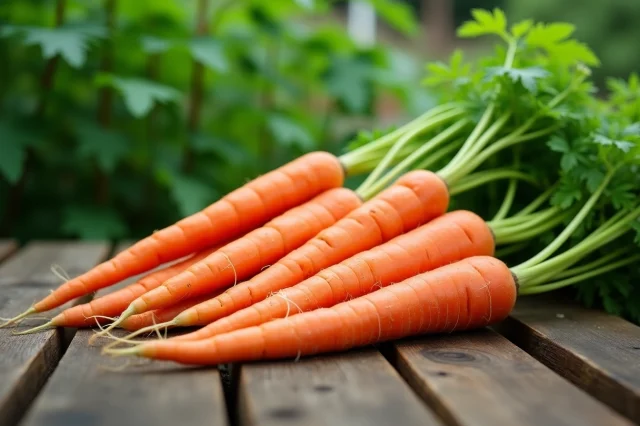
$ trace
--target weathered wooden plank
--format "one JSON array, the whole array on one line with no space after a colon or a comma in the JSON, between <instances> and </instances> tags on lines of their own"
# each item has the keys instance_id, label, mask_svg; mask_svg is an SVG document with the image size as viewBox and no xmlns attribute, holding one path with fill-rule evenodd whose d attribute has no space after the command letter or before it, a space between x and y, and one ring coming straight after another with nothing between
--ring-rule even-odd
<instances>
[{"instance_id":1,"label":"weathered wooden plank","mask_svg":"<svg viewBox=\"0 0 640 426\"><path fill-rule=\"evenodd\" d=\"M56 370L25 418L22 426L45 425L49 426L112 425L160 426L165 425L227 425L225 401L219 372L215 368L205 369L185 368L172 363L148 362L135 362L129 365L123 359L111 359L99 354L104 340L97 342L97 346L89 346L88 342L93 330L79 330ZM134 281L136 277L110 289L97 294L99 295L117 289ZM116 332L120 336L127 334Z\"/></svg>"},{"instance_id":2,"label":"weathered wooden plank","mask_svg":"<svg viewBox=\"0 0 640 426\"><path fill-rule=\"evenodd\" d=\"M9 240L0 240L0 261L4 260L6 258L11 254L17 249L17 244L15 241Z\"/></svg>"},{"instance_id":3,"label":"weathered wooden plank","mask_svg":"<svg viewBox=\"0 0 640 426\"><path fill-rule=\"evenodd\" d=\"M631 424L626 419L580 390L553 372L505 338L487 329L472 332L411 340L392 345L392 353L390 357L403 376L411 385L446 422L453 425L495 426L500 425L605 425L609 426Z\"/></svg>"},{"instance_id":4,"label":"weathered wooden plank","mask_svg":"<svg viewBox=\"0 0 640 426\"><path fill-rule=\"evenodd\" d=\"M595 310L586 309L573 303L560 301L547 297L540 298L524 298L519 301L512 315L498 330L511 340L555 371L586 391L634 421L640 424L640 327L617 317Z\"/></svg>"},{"instance_id":5,"label":"weathered wooden plank","mask_svg":"<svg viewBox=\"0 0 640 426\"><path fill-rule=\"evenodd\" d=\"M343 354L303 359L297 362L278 362L247 364L241 366L239 382L239 417L241 425L302 425L306 426L327 425L335 426L360 425L366 426L385 425L432 425L441 424L412 391L380 353L372 348Z\"/></svg>"},{"instance_id":6,"label":"weathered wooden plank","mask_svg":"<svg viewBox=\"0 0 640 426\"><path fill-rule=\"evenodd\" d=\"M75 276L89 269L108 255L108 245L100 243L51 243L40 242L27 245L24 249L0 265L0 316L7 317L22 311L35 301L44 296L53 288L60 284L60 280L50 271L50 266L55 263L63 267L70 276ZM0 329L0 425L14 424L22 415L54 369L75 331L71 330L62 331L54 330L36 334L21 336L12 336L12 328Z\"/></svg>"}]
</instances>

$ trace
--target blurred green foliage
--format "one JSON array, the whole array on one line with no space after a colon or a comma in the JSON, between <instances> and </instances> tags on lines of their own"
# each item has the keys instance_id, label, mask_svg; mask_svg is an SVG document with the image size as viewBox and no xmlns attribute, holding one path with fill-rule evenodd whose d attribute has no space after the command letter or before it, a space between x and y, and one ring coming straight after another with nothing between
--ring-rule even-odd
<instances>
[{"instance_id":1,"label":"blurred green foliage","mask_svg":"<svg viewBox=\"0 0 640 426\"><path fill-rule=\"evenodd\" d=\"M346 28L331 17L332 8L328 1L314 0L81 0L3 0L0 6L0 186L0 235L20 238L138 238L198 210L248 180L307 151L317 149L339 152L346 136L338 131L342 122L374 118L381 97L392 96L411 114L423 109L430 99L416 84L423 69L407 55L384 46L357 47L348 36ZM406 4L390 0L371 0L383 21L405 35L415 34L417 25Z\"/></svg>"},{"instance_id":2,"label":"blurred green foliage","mask_svg":"<svg viewBox=\"0 0 640 426\"><path fill-rule=\"evenodd\" d=\"M637 53L638 49L637 45L640 38L640 28L637 24L640 20L640 2L625 0L570 0L566 1L546 0L527 1L517 0L507 0L505 5L508 16L513 20L526 19L532 19L538 21L560 21L572 23L576 26L576 37L590 46L601 60L602 65L594 70L594 79L602 88L607 77L615 77L624 78L640 68L640 57Z\"/></svg>"}]
</instances>

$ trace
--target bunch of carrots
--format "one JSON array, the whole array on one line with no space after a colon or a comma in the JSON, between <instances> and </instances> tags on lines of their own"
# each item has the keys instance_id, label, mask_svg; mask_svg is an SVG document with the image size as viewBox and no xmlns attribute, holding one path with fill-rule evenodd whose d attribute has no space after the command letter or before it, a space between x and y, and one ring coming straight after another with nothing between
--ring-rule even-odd
<instances>
[{"instance_id":1,"label":"bunch of carrots","mask_svg":"<svg viewBox=\"0 0 640 426\"><path fill-rule=\"evenodd\" d=\"M14 333L23 334L56 327L101 327L94 336L111 340L102 350L110 355L132 355L191 364L208 364L303 356L346 349L409 336L474 329L501 321L509 315L518 295L533 294L573 285L638 261L637 246L630 239L640 216L637 197L620 201L615 189L624 184L628 193L637 195L640 128L634 123L639 110L627 107L637 100L622 98L606 103L592 98L587 65L597 65L597 59L587 47L571 38L572 27L561 23L545 25L524 21L507 28L506 18L498 8L492 12L474 10L474 19L458 29L461 36L497 35L507 47L475 63L465 63L457 52L448 64L430 64L428 84L441 88L442 101L418 118L376 139L358 140L340 157L324 152L311 152L238 188L205 209L151 235L85 273L70 280L2 326L15 325L27 317L56 309L67 303L140 274L145 275L129 286L60 312L43 325ZM503 182L507 187L499 208L489 220L465 207L465 197L486 196ZM199 326L194 332L153 340L136 338L151 331ZM345 176L367 174L355 191L344 187ZM111 331L119 327L131 331L127 337L115 337ZM540 158L546 159L549 167L540 168Z\"/></svg>"}]
</instances>

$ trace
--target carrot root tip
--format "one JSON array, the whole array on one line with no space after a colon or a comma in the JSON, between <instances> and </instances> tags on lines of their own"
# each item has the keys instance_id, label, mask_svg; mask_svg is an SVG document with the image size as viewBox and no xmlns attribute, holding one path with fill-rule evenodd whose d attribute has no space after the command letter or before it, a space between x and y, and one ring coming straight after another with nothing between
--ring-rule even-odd
<instances>
[{"instance_id":1,"label":"carrot root tip","mask_svg":"<svg viewBox=\"0 0 640 426\"><path fill-rule=\"evenodd\" d=\"M117 327L128 318L136 313L135 308L130 305L122 314L118 319L111 323L108 327L104 328L100 327L101 331L93 335L89 340L89 345L92 345L95 340L100 337L108 336L111 331L112 330Z\"/></svg>"},{"instance_id":2,"label":"carrot root tip","mask_svg":"<svg viewBox=\"0 0 640 426\"><path fill-rule=\"evenodd\" d=\"M106 355L115 356L128 356L130 355L139 356L143 355L141 349L143 345L139 344L128 348L103 348L102 353Z\"/></svg>"},{"instance_id":3,"label":"carrot root tip","mask_svg":"<svg viewBox=\"0 0 640 426\"><path fill-rule=\"evenodd\" d=\"M110 336L114 341L105 346L105 349L115 348L114 347L121 343L132 344L137 344L144 342L133 340L133 338L142 334L147 333L156 333L159 339L166 339L166 334L163 338L159 331L161 328L165 328L165 330L171 326L175 325L174 320L163 323L155 324L145 327L133 332L122 338L111 335Z\"/></svg>"},{"instance_id":4,"label":"carrot root tip","mask_svg":"<svg viewBox=\"0 0 640 426\"><path fill-rule=\"evenodd\" d=\"M23 335L36 333L40 331L56 328L56 325L51 321L49 321L39 326L34 327L23 331L13 331L12 334L15 335Z\"/></svg>"},{"instance_id":5,"label":"carrot root tip","mask_svg":"<svg viewBox=\"0 0 640 426\"><path fill-rule=\"evenodd\" d=\"M23 320L25 318L37 312L37 311L33 306L28 309L22 313L12 318L5 319L4 317L2 320L6 321L2 324L0 324L0 328L4 328L8 326L17 324Z\"/></svg>"}]
</instances>

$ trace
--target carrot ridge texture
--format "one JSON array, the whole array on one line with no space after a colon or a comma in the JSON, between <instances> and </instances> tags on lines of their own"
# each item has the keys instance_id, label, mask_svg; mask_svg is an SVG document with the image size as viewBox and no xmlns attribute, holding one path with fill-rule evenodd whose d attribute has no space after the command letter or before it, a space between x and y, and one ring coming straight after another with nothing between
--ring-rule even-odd
<instances>
[{"instance_id":1,"label":"carrot ridge texture","mask_svg":"<svg viewBox=\"0 0 640 426\"><path fill-rule=\"evenodd\" d=\"M342 186L344 178L343 168L338 158L331 154L323 152L314 152L302 156L297 159L253 180L242 187L231 192L218 201L204 209L146 237L129 248L85 273L67 282L33 306L36 312L51 310L75 298L111 285L130 277L150 270L158 266L243 234L260 226L269 220L327 190Z\"/></svg>"},{"instance_id":2,"label":"carrot ridge texture","mask_svg":"<svg viewBox=\"0 0 640 426\"><path fill-rule=\"evenodd\" d=\"M277 318L281 318L321 308L328 308L349 299L359 297L411 277L472 256L494 255L495 244L490 228L482 218L470 211L458 210L441 216L422 226L368 251L363 252L326 269L302 282L212 323L197 331L173 338L179 340L198 340L239 329L262 324Z\"/></svg>"},{"instance_id":3,"label":"carrot ridge texture","mask_svg":"<svg viewBox=\"0 0 640 426\"><path fill-rule=\"evenodd\" d=\"M218 297L196 306L184 312L174 320L177 326L205 325L249 306L266 298L273 293L297 284L325 269L355 255L384 243L444 214L448 208L449 196L446 185L435 173L420 170L407 173L397 180L394 184L330 227L325 229L312 239L248 281L234 286Z\"/></svg>"},{"instance_id":4,"label":"carrot ridge texture","mask_svg":"<svg viewBox=\"0 0 640 426\"><path fill-rule=\"evenodd\" d=\"M514 307L517 292L514 278L508 267L498 259L488 256L474 256L424 273L358 298L328 307L197 341L177 341L173 339L145 343L128 352L145 357L188 364L211 365L222 363L287 358L339 351L384 341L422 334L458 331L482 327L504 320Z\"/></svg>"},{"instance_id":5,"label":"carrot ridge texture","mask_svg":"<svg viewBox=\"0 0 640 426\"><path fill-rule=\"evenodd\" d=\"M184 299L210 293L220 289L225 289L239 281L251 278L263 268L277 261L291 251L301 246L323 229L327 228L361 205L361 200L355 192L346 188L335 188L324 192L307 202L291 209L261 227L230 243L193 265L181 273L169 279L160 286L142 295L131 303L130 307L138 314L152 310L166 308Z\"/></svg>"}]
</instances>

